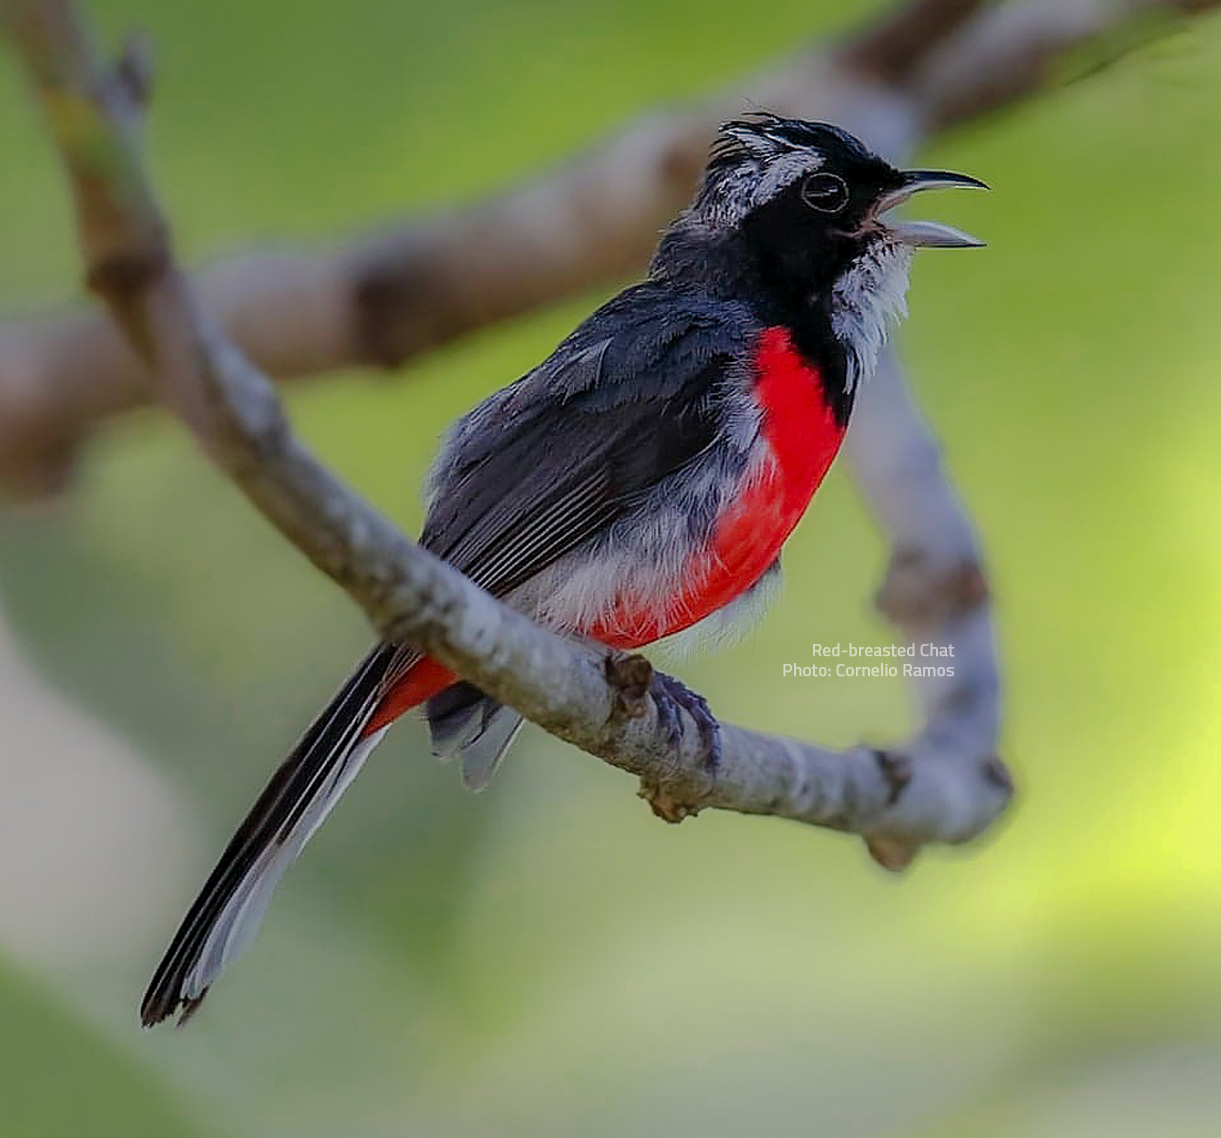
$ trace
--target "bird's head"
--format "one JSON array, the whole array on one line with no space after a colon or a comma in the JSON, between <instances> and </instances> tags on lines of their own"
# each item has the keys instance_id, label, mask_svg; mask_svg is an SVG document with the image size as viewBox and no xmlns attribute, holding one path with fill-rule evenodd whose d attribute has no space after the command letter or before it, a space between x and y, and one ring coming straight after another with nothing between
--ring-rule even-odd
<instances>
[{"instance_id":1,"label":"bird's head","mask_svg":"<svg viewBox=\"0 0 1221 1138\"><path fill-rule=\"evenodd\" d=\"M737 230L758 255L774 263L779 272L815 280L841 276L853 261L882 247L974 247L983 243L956 229L936 222L896 220L887 213L923 190L952 187L987 188L983 182L962 174L928 170L900 171L867 149L860 141L838 127L760 113L724 124L716 137L692 213L711 230Z\"/></svg>"},{"instance_id":2,"label":"bird's head","mask_svg":"<svg viewBox=\"0 0 1221 1138\"><path fill-rule=\"evenodd\" d=\"M847 349L852 372L869 370L890 317L902 314L911 254L919 247L973 247L983 243L951 226L929 221L899 220L889 212L923 190L954 187L987 188L983 182L965 175L940 171L897 169L836 126L759 113L725 123L715 139L700 188L692 204L666 233L653 268L661 276L711 275L705 284L773 305L796 327L806 322L811 308L822 313Z\"/></svg>"}]
</instances>

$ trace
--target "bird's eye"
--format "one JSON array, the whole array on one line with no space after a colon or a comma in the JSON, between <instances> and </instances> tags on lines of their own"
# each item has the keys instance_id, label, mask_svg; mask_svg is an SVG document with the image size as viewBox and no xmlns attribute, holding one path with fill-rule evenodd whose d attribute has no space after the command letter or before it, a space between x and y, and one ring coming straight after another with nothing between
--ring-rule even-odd
<instances>
[{"instance_id":1,"label":"bird's eye","mask_svg":"<svg viewBox=\"0 0 1221 1138\"><path fill-rule=\"evenodd\" d=\"M840 212L847 204L850 196L848 188L844 180L837 175L823 172L812 174L805 178L800 191L802 200L810 207L820 212L832 214Z\"/></svg>"}]
</instances>

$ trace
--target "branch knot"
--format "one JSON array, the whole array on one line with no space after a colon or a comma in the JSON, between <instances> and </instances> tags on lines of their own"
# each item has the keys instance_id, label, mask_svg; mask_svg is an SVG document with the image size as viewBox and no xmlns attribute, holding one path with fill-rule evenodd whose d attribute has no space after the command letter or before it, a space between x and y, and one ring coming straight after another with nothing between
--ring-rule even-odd
<instances>
[{"instance_id":1,"label":"branch knot","mask_svg":"<svg viewBox=\"0 0 1221 1138\"><path fill-rule=\"evenodd\" d=\"M612 723L623 718L633 719L642 717L647 714L654 670L649 660L640 654L611 653L606 656L604 670L606 679L613 696Z\"/></svg>"}]
</instances>

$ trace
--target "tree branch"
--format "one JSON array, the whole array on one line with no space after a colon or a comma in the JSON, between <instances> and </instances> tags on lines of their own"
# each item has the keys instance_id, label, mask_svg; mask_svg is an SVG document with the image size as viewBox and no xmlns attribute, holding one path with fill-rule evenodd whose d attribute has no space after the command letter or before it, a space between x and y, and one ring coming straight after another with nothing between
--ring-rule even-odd
<instances>
[{"instance_id":1,"label":"tree branch","mask_svg":"<svg viewBox=\"0 0 1221 1138\"><path fill-rule=\"evenodd\" d=\"M684 712L681 737L674 747L651 696L654 675L646 660L564 641L491 598L450 567L409 541L314 458L288 428L272 386L203 313L172 255L167 228L141 163L135 127L139 109L121 72L104 69L68 0L0 0L0 13L39 93L72 187L87 278L151 373L150 389L180 416L215 462L265 516L358 602L385 637L410 641L556 735L640 777L656 812L674 821L706 807L775 815L862 834L883 865L901 868L924 842L963 842L986 828L1011 796L1008 777L992 754L998 702L987 601L970 532L892 367L865 402L853 453L866 487L886 503L892 478L919 478L907 511L883 510L901 544L887 591L887 607L906 631L960 647L974 664L962 681L920 690L929 723L910 746L886 753L866 746L840 751L726 726L721 765L707 770L697 727Z\"/></svg>"},{"instance_id":2,"label":"tree branch","mask_svg":"<svg viewBox=\"0 0 1221 1138\"><path fill-rule=\"evenodd\" d=\"M1221 7L1221 0L1013 0L997 5L974 0L907 0L854 34L813 46L711 97L639 119L584 153L534 179L467 207L416 219L326 250L286 250L242 255L201 273L197 293L201 305L262 371L281 381L357 366L390 368L486 324L514 316L638 270L663 224L688 198L716 123L749 104L837 120L897 159L928 136L1044 90L1089 48L1088 60L1132 46L1134 28L1149 36L1174 20ZM99 421L147 401L148 391L135 355L111 323L95 311L74 309L0 324L0 485L17 494L46 493L62 487L70 477L72 455Z\"/></svg>"}]
</instances>

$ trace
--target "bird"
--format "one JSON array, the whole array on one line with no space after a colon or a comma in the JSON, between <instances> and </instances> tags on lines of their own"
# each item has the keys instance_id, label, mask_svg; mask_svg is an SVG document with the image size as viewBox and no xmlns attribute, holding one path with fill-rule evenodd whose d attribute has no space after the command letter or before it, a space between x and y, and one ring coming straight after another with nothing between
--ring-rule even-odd
<instances>
[{"instance_id":1,"label":"bird","mask_svg":"<svg viewBox=\"0 0 1221 1138\"><path fill-rule=\"evenodd\" d=\"M624 651L724 627L754 616L778 579L780 551L832 464L891 325L904 315L912 252L921 247L974 247L983 243L946 224L893 218L889 213L919 192L939 188L988 188L976 178L943 170L900 170L836 125L755 112L721 124L693 199L663 232L645 277L600 306L532 370L482 401L450 428L432 470L420 543L496 597L550 629ZM412 709L423 709L437 755L460 759L463 781L475 790L488 785L523 718L407 644L382 641L371 649L285 759L240 825L169 944L140 1005L143 1025L192 1016L222 970L249 945L279 880L352 782L393 721ZM720 757L716 721L702 698L665 676L652 691L662 718L674 726L684 708L698 724L710 766Z\"/></svg>"}]
</instances>

